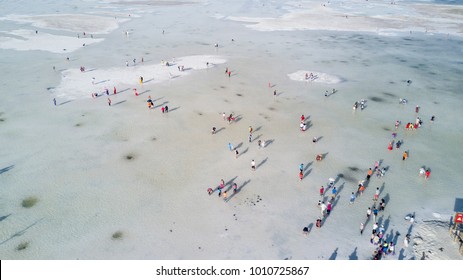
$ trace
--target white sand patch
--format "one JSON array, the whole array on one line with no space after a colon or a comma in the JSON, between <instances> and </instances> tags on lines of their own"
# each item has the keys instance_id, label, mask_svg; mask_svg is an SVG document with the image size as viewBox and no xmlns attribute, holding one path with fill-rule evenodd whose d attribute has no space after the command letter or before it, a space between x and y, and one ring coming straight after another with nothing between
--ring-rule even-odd
<instances>
[{"instance_id":1,"label":"white sand patch","mask_svg":"<svg viewBox=\"0 0 463 280\"><path fill-rule=\"evenodd\" d=\"M0 38L0 48L5 49L12 49L22 51L37 50L46 51L54 53L67 53L72 52L85 46L103 41L105 39L99 38L81 38L57 35L41 32L36 33L34 30L26 30L22 29L20 30L16 30L9 32L0 32L7 35Z\"/></svg>"},{"instance_id":2,"label":"white sand patch","mask_svg":"<svg viewBox=\"0 0 463 280\"><path fill-rule=\"evenodd\" d=\"M430 220L417 223L413 237L411 241L412 248L417 259L430 260L440 260L459 259L458 251L452 250L455 244L450 234L448 221L438 220Z\"/></svg>"},{"instance_id":3,"label":"white sand patch","mask_svg":"<svg viewBox=\"0 0 463 280\"><path fill-rule=\"evenodd\" d=\"M343 31L372 32L376 32L382 35L388 35L403 32L416 31L441 33L459 35L463 34L463 28L460 23L463 19L463 7L459 6L439 5L393 5L381 3L366 3L357 3L358 9L347 10L342 4L333 3L325 6L320 4L314 3L310 6L304 6L294 7L288 12L279 17L269 18L256 18L232 16L226 18L230 20L251 23L246 26L255 30L264 31L320 30ZM373 15L371 11L376 11Z\"/></svg>"},{"instance_id":4,"label":"white sand patch","mask_svg":"<svg viewBox=\"0 0 463 280\"><path fill-rule=\"evenodd\" d=\"M22 23L29 23L33 26L39 28L68 31L80 33L85 32L89 34L106 34L115 30L119 27L119 23L127 21L129 20L126 18L119 18L94 15L80 14L48 14L44 15L31 16L27 15L10 15L0 18L0 20L7 20Z\"/></svg>"},{"instance_id":5,"label":"white sand patch","mask_svg":"<svg viewBox=\"0 0 463 280\"><path fill-rule=\"evenodd\" d=\"M113 86L120 90L130 88L130 94L135 88L139 93L143 92L143 86L149 85L179 78L190 74L194 70L199 70L225 63L225 59L217 56L207 55L198 55L178 58L174 61L170 61L167 67L165 63L153 64L146 64L140 63L135 66L127 66L102 69L94 69L88 68L83 72L78 69L71 69L62 72L62 79L61 84L53 90L57 97L70 99L85 98L91 98L93 93L102 93L107 89L112 93ZM140 77L143 77L144 83L140 85ZM184 71L180 71L178 67L183 67Z\"/></svg>"},{"instance_id":6,"label":"white sand patch","mask_svg":"<svg viewBox=\"0 0 463 280\"><path fill-rule=\"evenodd\" d=\"M299 71L292 73L288 74L288 76L291 80L298 81L307 81L319 83L330 84L335 84L340 83L344 80L343 79L337 76L315 71L307 70L299 70ZM308 76L308 78L306 78L306 73Z\"/></svg>"}]
</instances>

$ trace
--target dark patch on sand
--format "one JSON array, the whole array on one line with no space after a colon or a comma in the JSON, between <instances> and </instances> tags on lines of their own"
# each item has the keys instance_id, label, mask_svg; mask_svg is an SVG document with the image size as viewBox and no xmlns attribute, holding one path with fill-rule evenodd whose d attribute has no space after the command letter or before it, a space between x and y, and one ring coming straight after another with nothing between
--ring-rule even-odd
<instances>
[{"instance_id":1,"label":"dark patch on sand","mask_svg":"<svg viewBox=\"0 0 463 280\"><path fill-rule=\"evenodd\" d=\"M0 122L4 122L6 120L4 118L0 118Z\"/></svg>"},{"instance_id":2,"label":"dark patch on sand","mask_svg":"<svg viewBox=\"0 0 463 280\"><path fill-rule=\"evenodd\" d=\"M229 103L229 100L225 99L224 100L225 103Z\"/></svg>"},{"instance_id":3,"label":"dark patch on sand","mask_svg":"<svg viewBox=\"0 0 463 280\"><path fill-rule=\"evenodd\" d=\"M78 127L79 127L83 125L80 123L78 123L73 126Z\"/></svg>"},{"instance_id":4,"label":"dark patch on sand","mask_svg":"<svg viewBox=\"0 0 463 280\"><path fill-rule=\"evenodd\" d=\"M369 97L369 99L375 102L381 102L379 103L385 102L385 99L384 99L380 97L375 97L375 96L373 97Z\"/></svg>"},{"instance_id":5,"label":"dark patch on sand","mask_svg":"<svg viewBox=\"0 0 463 280\"><path fill-rule=\"evenodd\" d=\"M275 111L276 109L272 107L267 108L271 111Z\"/></svg>"},{"instance_id":6,"label":"dark patch on sand","mask_svg":"<svg viewBox=\"0 0 463 280\"><path fill-rule=\"evenodd\" d=\"M356 171L354 172L361 170L357 167L349 166L348 169L352 171Z\"/></svg>"},{"instance_id":7,"label":"dark patch on sand","mask_svg":"<svg viewBox=\"0 0 463 280\"><path fill-rule=\"evenodd\" d=\"M135 159L135 155L131 154L129 154L125 156L125 159L129 161L131 161Z\"/></svg>"},{"instance_id":8,"label":"dark patch on sand","mask_svg":"<svg viewBox=\"0 0 463 280\"><path fill-rule=\"evenodd\" d=\"M391 131L391 129L387 127L382 127L383 130L387 131Z\"/></svg>"},{"instance_id":9,"label":"dark patch on sand","mask_svg":"<svg viewBox=\"0 0 463 280\"><path fill-rule=\"evenodd\" d=\"M225 89L227 87L225 86L220 86L221 89Z\"/></svg>"},{"instance_id":10,"label":"dark patch on sand","mask_svg":"<svg viewBox=\"0 0 463 280\"><path fill-rule=\"evenodd\" d=\"M25 249L29 246L29 242L21 242L16 248L17 251L20 251Z\"/></svg>"},{"instance_id":11,"label":"dark patch on sand","mask_svg":"<svg viewBox=\"0 0 463 280\"><path fill-rule=\"evenodd\" d=\"M242 97L243 95L239 93L237 93L236 96Z\"/></svg>"},{"instance_id":12,"label":"dark patch on sand","mask_svg":"<svg viewBox=\"0 0 463 280\"><path fill-rule=\"evenodd\" d=\"M201 112L197 112L198 115L201 116L204 114Z\"/></svg>"},{"instance_id":13,"label":"dark patch on sand","mask_svg":"<svg viewBox=\"0 0 463 280\"><path fill-rule=\"evenodd\" d=\"M357 180L353 177L348 174L346 175L347 174L343 174L343 179L348 182L353 183L357 183Z\"/></svg>"}]
</instances>

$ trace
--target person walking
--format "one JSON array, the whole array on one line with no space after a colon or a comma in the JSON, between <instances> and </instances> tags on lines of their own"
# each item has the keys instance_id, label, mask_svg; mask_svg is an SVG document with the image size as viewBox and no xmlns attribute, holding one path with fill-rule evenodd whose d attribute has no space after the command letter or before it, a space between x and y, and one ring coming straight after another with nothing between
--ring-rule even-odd
<instances>
[{"instance_id":1,"label":"person walking","mask_svg":"<svg viewBox=\"0 0 463 280\"><path fill-rule=\"evenodd\" d=\"M112 99L108 98L108 105L111 106L112 101L110 100Z\"/></svg>"},{"instance_id":2,"label":"person walking","mask_svg":"<svg viewBox=\"0 0 463 280\"><path fill-rule=\"evenodd\" d=\"M319 190L320 197L323 198L324 196L324 190L325 192L324 186L321 186L321 188Z\"/></svg>"},{"instance_id":3,"label":"person walking","mask_svg":"<svg viewBox=\"0 0 463 280\"><path fill-rule=\"evenodd\" d=\"M364 223L360 223L360 233L362 236L364 229Z\"/></svg>"},{"instance_id":4,"label":"person walking","mask_svg":"<svg viewBox=\"0 0 463 280\"><path fill-rule=\"evenodd\" d=\"M367 214L367 221L369 219L372 213L371 209L372 208L368 207L367 212L366 216Z\"/></svg>"},{"instance_id":5,"label":"person walking","mask_svg":"<svg viewBox=\"0 0 463 280\"><path fill-rule=\"evenodd\" d=\"M254 172L256 168L256 166L255 162L253 159L251 162L251 167Z\"/></svg>"},{"instance_id":6,"label":"person walking","mask_svg":"<svg viewBox=\"0 0 463 280\"><path fill-rule=\"evenodd\" d=\"M228 143L228 147L231 152L233 149L233 145L230 143Z\"/></svg>"},{"instance_id":7,"label":"person walking","mask_svg":"<svg viewBox=\"0 0 463 280\"><path fill-rule=\"evenodd\" d=\"M56 107L57 103L56 98L53 98L54 107L55 105Z\"/></svg>"}]
</instances>

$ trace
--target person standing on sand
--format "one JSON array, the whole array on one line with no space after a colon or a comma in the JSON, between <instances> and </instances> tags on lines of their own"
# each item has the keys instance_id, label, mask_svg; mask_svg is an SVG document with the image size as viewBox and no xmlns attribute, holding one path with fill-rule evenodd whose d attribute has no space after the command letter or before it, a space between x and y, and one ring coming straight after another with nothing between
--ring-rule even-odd
<instances>
[{"instance_id":1,"label":"person standing on sand","mask_svg":"<svg viewBox=\"0 0 463 280\"><path fill-rule=\"evenodd\" d=\"M234 182L232 187L233 193L237 193L237 184L235 183Z\"/></svg>"},{"instance_id":2,"label":"person standing on sand","mask_svg":"<svg viewBox=\"0 0 463 280\"><path fill-rule=\"evenodd\" d=\"M331 200L334 200L337 194L337 190L336 187L333 187L332 191Z\"/></svg>"},{"instance_id":3,"label":"person standing on sand","mask_svg":"<svg viewBox=\"0 0 463 280\"><path fill-rule=\"evenodd\" d=\"M425 178L426 180L429 179L431 171L429 170L431 169L427 169L425 173Z\"/></svg>"},{"instance_id":4,"label":"person standing on sand","mask_svg":"<svg viewBox=\"0 0 463 280\"><path fill-rule=\"evenodd\" d=\"M252 135L250 132L248 139L248 140L251 144L252 140Z\"/></svg>"},{"instance_id":5,"label":"person standing on sand","mask_svg":"<svg viewBox=\"0 0 463 280\"><path fill-rule=\"evenodd\" d=\"M299 180L302 181L303 177L303 173L301 170L299 173Z\"/></svg>"},{"instance_id":6,"label":"person standing on sand","mask_svg":"<svg viewBox=\"0 0 463 280\"><path fill-rule=\"evenodd\" d=\"M372 214L373 212L373 221L376 222L378 213L378 210L374 205L373 209Z\"/></svg>"},{"instance_id":7,"label":"person standing on sand","mask_svg":"<svg viewBox=\"0 0 463 280\"><path fill-rule=\"evenodd\" d=\"M225 187L225 183L223 179L221 179L221 184L220 182L219 188L222 189Z\"/></svg>"},{"instance_id":8,"label":"person standing on sand","mask_svg":"<svg viewBox=\"0 0 463 280\"><path fill-rule=\"evenodd\" d=\"M323 198L324 196L324 190L325 192L324 186L321 186L321 188L319 190L320 197Z\"/></svg>"},{"instance_id":9,"label":"person standing on sand","mask_svg":"<svg viewBox=\"0 0 463 280\"><path fill-rule=\"evenodd\" d=\"M230 143L228 143L229 150L232 151L233 149L233 145Z\"/></svg>"},{"instance_id":10,"label":"person standing on sand","mask_svg":"<svg viewBox=\"0 0 463 280\"><path fill-rule=\"evenodd\" d=\"M377 201L378 201L380 191L379 187L377 187L374 195L374 199L372 200Z\"/></svg>"},{"instance_id":11,"label":"person standing on sand","mask_svg":"<svg viewBox=\"0 0 463 280\"><path fill-rule=\"evenodd\" d=\"M299 167L299 170L302 172L304 168L304 164L302 162Z\"/></svg>"},{"instance_id":12,"label":"person standing on sand","mask_svg":"<svg viewBox=\"0 0 463 280\"><path fill-rule=\"evenodd\" d=\"M227 191L224 191L223 195L223 199L226 203L227 200L227 196L228 197Z\"/></svg>"},{"instance_id":13,"label":"person standing on sand","mask_svg":"<svg viewBox=\"0 0 463 280\"><path fill-rule=\"evenodd\" d=\"M373 174L373 171L370 167L367 173L366 179L369 180L370 179L372 174Z\"/></svg>"},{"instance_id":14,"label":"person standing on sand","mask_svg":"<svg viewBox=\"0 0 463 280\"><path fill-rule=\"evenodd\" d=\"M309 230L308 227L304 227L303 230L303 235L307 235L306 236L309 234Z\"/></svg>"},{"instance_id":15,"label":"person standing on sand","mask_svg":"<svg viewBox=\"0 0 463 280\"><path fill-rule=\"evenodd\" d=\"M140 76L140 83L142 86L143 82L143 78L144 77Z\"/></svg>"},{"instance_id":16,"label":"person standing on sand","mask_svg":"<svg viewBox=\"0 0 463 280\"><path fill-rule=\"evenodd\" d=\"M277 95L277 91L275 89L273 93L274 97Z\"/></svg>"},{"instance_id":17,"label":"person standing on sand","mask_svg":"<svg viewBox=\"0 0 463 280\"><path fill-rule=\"evenodd\" d=\"M327 215L329 215L332 209L332 205L331 202L328 201L327 204Z\"/></svg>"},{"instance_id":18,"label":"person standing on sand","mask_svg":"<svg viewBox=\"0 0 463 280\"><path fill-rule=\"evenodd\" d=\"M237 159L239 155L239 153L237 149L235 149L235 158Z\"/></svg>"},{"instance_id":19,"label":"person standing on sand","mask_svg":"<svg viewBox=\"0 0 463 280\"><path fill-rule=\"evenodd\" d=\"M110 100L112 99L108 98L108 105L111 106L112 101Z\"/></svg>"},{"instance_id":20,"label":"person standing on sand","mask_svg":"<svg viewBox=\"0 0 463 280\"><path fill-rule=\"evenodd\" d=\"M226 120L226 116L225 112L222 113L223 118L224 122Z\"/></svg>"},{"instance_id":21,"label":"person standing on sand","mask_svg":"<svg viewBox=\"0 0 463 280\"><path fill-rule=\"evenodd\" d=\"M53 98L54 107L55 105L56 107L57 103L56 98Z\"/></svg>"},{"instance_id":22,"label":"person standing on sand","mask_svg":"<svg viewBox=\"0 0 463 280\"><path fill-rule=\"evenodd\" d=\"M322 219L320 218L319 217L316 221L316 226L317 228L321 228Z\"/></svg>"},{"instance_id":23,"label":"person standing on sand","mask_svg":"<svg viewBox=\"0 0 463 280\"><path fill-rule=\"evenodd\" d=\"M355 200L356 196L354 192L352 192L351 195L350 200L350 204L353 204Z\"/></svg>"},{"instance_id":24,"label":"person standing on sand","mask_svg":"<svg viewBox=\"0 0 463 280\"><path fill-rule=\"evenodd\" d=\"M326 213L327 205L326 207L325 203L322 202L320 205L320 209L322 217L324 217Z\"/></svg>"},{"instance_id":25,"label":"person standing on sand","mask_svg":"<svg viewBox=\"0 0 463 280\"><path fill-rule=\"evenodd\" d=\"M256 166L255 162L253 159L251 162L251 167L254 172L256 168Z\"/></svg>"},{"instance_id":26,"label":"person standing on sand","mask_svg":"<svg viewBox=\"0 0 463 280\"><path fill-rule=\"evenodd\" d=\"M367 212L366 216L367 214L367 219L368 221L370 217L372 212L370 207L368 207Z\"/></svg>"},{"instance_id":27,"label":"person standing on sand","mask_svg":"<svg viewBox=\"0 0 463 280\"><path fill-rule=\"evenodd\" d=\"M403 154L403 158L402 158L404 162L408 157L408 153L406 150Z\"/></svg>"},{"instance_id":28,"label":"person standing on sand","mask_svg":"<svg viewBox=\"0 0 463 280\"><path fill-rule=\"evenodd\" d=\"M360 223L360 233L362 236L364 229L364 223Z\"/></svg>"},{"instance_id":29,"label":"person standing on sand","mask_svg":"<svg viewBox=\"0 0 463 280\"><path fill-rule=\"evenodd\" d=\"M113 93L114 95L118 93L117 92L115 85L113 88Z\"/></svg>"}]
</instances>

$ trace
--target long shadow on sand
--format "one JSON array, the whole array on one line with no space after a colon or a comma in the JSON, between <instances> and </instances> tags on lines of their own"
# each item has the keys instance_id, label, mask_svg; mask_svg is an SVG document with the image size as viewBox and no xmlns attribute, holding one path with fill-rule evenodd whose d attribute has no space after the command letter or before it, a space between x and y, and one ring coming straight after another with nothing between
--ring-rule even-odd
<instances>
[{"instance_id":1,"label":"long shadow on sand","mask_svg":"<svg viewBox=\"0 0 463 280\"><path fill-rule=\"evenodd\" d=\"M267 162L268 158L267 156L263 161L262 161L256 166L256 170L260 168L261 166Z\"/></svg>"},{"instance_id":2,"label":"long shadow on sand","mask_svg":"<svg viewBox=\"0 0 463 280\"><path fill-rule=\"evenodd\" d=\"M0 174L2 174L12 169L12 167L13 169L15 165L12 165L5 167L1 169L0 170Z\"/></svg>"},{"instance_id":3,"label":"long shadow on sand","mask_svg":"<svg viewBox=\"0 0 463 280\"><path fill-rule=\"evenodd\" d=\"M241 186L237 187L237 188L236 192L232 193L227 199L226 202L228 202L230 200L242 190L247 184L251 182L251 180L249 179L244 182L243 183Z\"/></svg>"},{"instance_id":4,"label":"long shadow on sand","mask_svg":"<svg viewBox=\"0 0 463 280\"><path fill-rule=\"evenodd\" d=\"M338 251L337 253L338 249L339 248L336 248L329 258L329 260L335 260L337 257Z\"/></svg>"},{"instance_id":5,"label":"long shadow on sand","mask_svg":"<svg viewBox=\"0 0 463 280\"><path fill-rule=\"evenodd\" d=\"M120 101L116 103L113 104L113 106L115 106L126 102L126 100L121 100L123 101Z\"/></svg>"},{"instance_id":6,"label":"long shadow on sand","mask_svg":"<svg viewBox=\"0 0 463 280\"><path fill-rule=\"evenodd\" d=\"M351 260L358 260L357 249L357 248L356 246L354 250L348 257L348 259Z\"/></svg>"},{"instance_id":7,"label":"long shadow on sand","mask_svg":"<svg viewBox=\"0 0 463 280\"><path fill-rule=\"evenodd\" d=\"M19 231L12 235L7 239L1 242L0 241L0 245L2 245L14 238L22 236L28 229L34 226L43 219L44 218L42 218L33 223L22 230Z\"/></svg>"}]
</instances>

